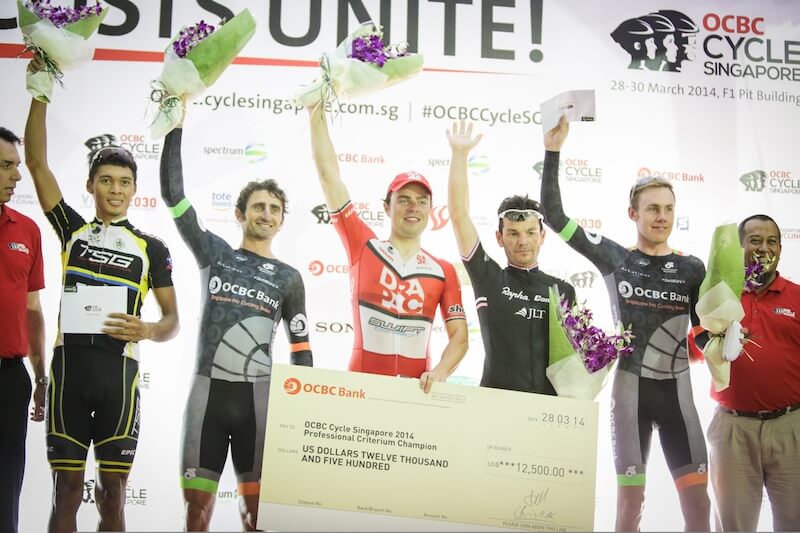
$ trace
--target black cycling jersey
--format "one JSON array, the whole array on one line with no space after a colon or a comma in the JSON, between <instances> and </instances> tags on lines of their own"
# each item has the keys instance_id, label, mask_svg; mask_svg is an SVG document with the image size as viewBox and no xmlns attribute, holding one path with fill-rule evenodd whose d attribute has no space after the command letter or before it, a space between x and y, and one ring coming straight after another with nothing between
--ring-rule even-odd
<instances>
[{"instance_id":1,"label":"black cycling jersey","mask_svg":"<svg viewBox=\"0 0 800 533\"><path fill-rule=\"evenodd\" d=\"M697 257L684 255L676 251L664 256L650 256L636 249L628 249L605 237L584 231L575 221L568 218L563 212L558 181L558 152L547 152L544 165L541 196L547 224L555 231L574 249L589 259L599 270L604 279L610 298L614 321L633 327L635 351L629 356L620 360L618 368L650 379L670 379L688 370L687 335L691 325L699 326L699 319L694 310L700 285L705 275L703 263Z\"/></svg>"},{"instance_id":2,"label":"black cycling jersey","mask_svg":"<svg viewBox=\"0 0 800 533\"><path fill-rule=\"evenodd\" d=\"M462 259L472 282L485 352L484 367L481 386L553 395L557 394L546 375L546 369L549 363L549 288L557 284L560 293L566 296L570 304L575 301L574 287L564 281L539 271L538 267L523 269L509 265L504 270L489 256L479 241L468 256Z\"/></svg>"},{"instance_id":3,"label":"black cycling jersey","mask_svg":"<svg viewBox=\"0 0 800 533\"><path fill-rule=\"evenodd\" d=\"M89 223L62 199L53 209L45 214L58 236L62 245L63 286L90 285L97 286L108 285L125 286L128 290L128 314L140 316L142 303L151 287L158 288L172 286L171 270L172 266L169 250L161 240L137 229L124 217L106 226L96 218ZM77 334L64 334L63 344L86 345L138 359L138 344L115 339L107 335Z\"/></svg>"},{"instance_id":4,"label":"black cycling jersey","mask_svg":"<svg viewBox=\"0 0 800 533\"><path fill-rule=\"evenodd\" d=\"M305 295L302 277L296 269L278 260L266 258L243 249L234 249L223 239L201 227L195 210L184 196L181 157L181 129L175 129L166 137L161 162L161 191L182 237L194 255L200 268L203 297L203 308L197 348L197 375L230 381L251 381L268 380L271 372L273 339L282 318L291 346L291 359L293 364L311 365L312 357L308 342L308 325L305 313Z\"/></svg>"}]
</instances>

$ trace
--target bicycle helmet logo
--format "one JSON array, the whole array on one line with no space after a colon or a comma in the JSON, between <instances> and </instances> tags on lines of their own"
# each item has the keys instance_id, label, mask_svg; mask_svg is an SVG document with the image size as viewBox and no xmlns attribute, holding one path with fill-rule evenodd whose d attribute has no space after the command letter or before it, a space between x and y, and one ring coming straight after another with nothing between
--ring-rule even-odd
<instances>
[{"instance_id":1,"label":"bicycle helmet logo","mask_svg":"<svg viewBox=\"0 0 800 533\"><path fill-rule=\"evenodd\" d=\"M301 384L298 379L294 378L287 378L284 383L284 389L288 395L295 395L299 393L302 388Z\"/></svg>"},{"instance_id":2,"label":"bicycle helmet logo","mask_svg":"<svg viewBox=\"0 0 800 533\"><path fill-rule=\"evenodd\" d=\"M696 39L700 29L693 20L683 13L673 10L660 10L655 12L625 20L610 34L613 40L630 56L629 69L681 72L683 62L695 60L696 54Z\"/></svg>"}]
</instances>

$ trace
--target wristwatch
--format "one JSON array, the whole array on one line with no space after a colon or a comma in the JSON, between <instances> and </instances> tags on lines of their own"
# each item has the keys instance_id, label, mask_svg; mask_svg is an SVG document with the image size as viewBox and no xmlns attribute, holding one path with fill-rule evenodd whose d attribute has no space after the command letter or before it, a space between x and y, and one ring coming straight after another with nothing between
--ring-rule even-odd
<instances>
[{"instance_id":1,"label":"wristwatch","mask_svg":"<svg viewBox=\"0 0 800 533\"><path fill-rule=\"evenodd\" d=\"M48 377L46 376L42 376L40 377L36 377L34 381L36 385L42 385L46 386L48 383Z\"/></svg>"}]
</instances>

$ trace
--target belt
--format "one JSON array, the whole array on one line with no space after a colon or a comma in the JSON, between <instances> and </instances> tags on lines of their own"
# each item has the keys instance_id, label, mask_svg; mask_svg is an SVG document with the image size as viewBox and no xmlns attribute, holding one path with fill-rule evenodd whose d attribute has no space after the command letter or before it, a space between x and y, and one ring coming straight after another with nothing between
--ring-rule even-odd
<instances>
[{"instance_id":1,"label":"belt","mask_svg":"<svg viewBox=\"0 0 800 533\"><path fill-rule=\"evenodd\" d=\"M20 357L4 357L0 356L0 368L7 367L9 368L15 365L22 363L23 359Z\"/></svg>"},{"instance_id":2,"label":"belt","mask_svg":"<svg viewBox=\"0 0 800 533\"><path fill-rule=\"evenodd\" d=\"M735 416L739 416L749 418L754 418L762 420L770 420L778 418L790 412L796 411L800 410L800 404L795 404L790 406L784 407L774 410L764 410L753 412L735 410L719 405L720 409Z\"/></svg>"}]
</instances>

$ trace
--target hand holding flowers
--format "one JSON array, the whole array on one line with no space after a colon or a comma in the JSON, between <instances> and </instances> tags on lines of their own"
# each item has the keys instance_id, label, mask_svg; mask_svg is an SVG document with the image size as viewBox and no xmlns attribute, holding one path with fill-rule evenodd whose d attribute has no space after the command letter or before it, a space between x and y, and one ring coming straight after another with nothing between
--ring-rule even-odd
<instances>
[{"instance_id":1,"label":"hand holding flowers","mask_svg":"<svg viewBox=\"0 0 800 533\"><path fill-rule=\"evenodd\" d=\"M156 116L150 127L152 138L161 138L178 125L182 119L185 111L182 100L195 98L215 82L249 41L255 32L255 22L249 10L245 9L228 22L222 21L217 28L201 20L198 24L183 28L166 49L162 72L158 79L152 82L150 98L157 106Z\"/></svg>"},{"instance_id":2,"label":"hand holding flowers","mask_svg":"<svg viewBox=\"0 0 800 533\"><path fill-rule=\"evenodd\" d=\"M421 54L408 53L406 43L388 46L383 43L381 28L370 21L364 23L338 46L332 54L323 54L320 61L322 72L320 77L309 85L301 88L295 95L295 103L299 106L313 106L336 99L348 99L379 90L404 80L422 70L423 58Z\"/></svg>"},{"instance_id":3,"label":"hand holding flowers","mask_svg":"<svg viewBox=\"0 0 800 533\"><path fill-rule=\"evenodd\" d=\"M591 311L583 305L570 305L567 300L559 295L557 289L551 288L549 292L550 307L549 314L549 365L546 372L558 395L571 398L593 400L604 386L610 369L616 359L630 355L633 351L633 335L629 328L625 330L620 323L617 335L608 335L601 329L593 325L593 316Z\"/></svg>"},{"instance_id":4,"label":"hand holding flowers","mask_svg":"<svg viewBox=\"0 0 800 533\"><path fill-rule=\"evenodd\" d=\"M51 0L31 0L24 3L17 0L19 26L22 32L26 51L31 51L42 60L42 69L29 69L26 79L26 88L35 99L47 103L51 101L53 85L57 82L63 86L62 79L64 70L72 69L91 59L94 53L94 47L89 44L88 39L96 32L108 11L98 2L92 6L86 5L74 9L49 5Z\"/></svg>"}]
</instances>

